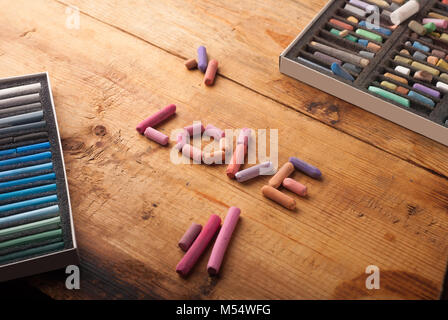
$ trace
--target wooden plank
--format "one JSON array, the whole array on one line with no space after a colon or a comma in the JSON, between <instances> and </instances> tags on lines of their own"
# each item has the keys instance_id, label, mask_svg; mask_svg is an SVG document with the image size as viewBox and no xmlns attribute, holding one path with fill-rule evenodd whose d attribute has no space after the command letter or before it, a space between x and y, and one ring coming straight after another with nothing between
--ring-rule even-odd
<instances>
[{"instance_id":1,"label":"wooden plank","mask_svg":"<svg viewBox=\"0 0 448 320\"><path fill-rule=\"evenodd\" d=\"M281 75L278 70L278 56L327 2L323 0L310 0L289 1L268 0L260 2L241 0L217 1L201 0L188 2L176 0L158 1L136 0L124 3L118 0L104 0L100 1L76 0L72 1L58 0L64 3L74 4L87 14L116 27L169 52L184 58L195 57L197 47L202 44L206 45L210 55L220 61L220 74L278 102L295 109L368 143L404 159L442 175L448 177L448 148L354 106L319 91L291 78Z\"/></svg>"},{"instance_id":2,"label":"wooden plank","mask_svg":"<svg viewBox=\"0 0 448 320\"><path fill-rule=\"evenodd\" d=\"M202 86L202 74L185 70L182 59L156 48L83 14L79 31L64 28L65 6L50 0L18 0L3 6L0 51L0 77L46 70L50 72L66 162L78 241L82 260L82 289L74 292L64 289L63 276L52 274L31 278L30 282L55 298L202 298L206 299L243 298L251 299L350 298L437 298L440 294L448 252L447 239L448 181L262 96L220 76L214 88ZM199 119L222 128L279 128L280 162L295 154L321 168L325 178L319 182L296 173L295 177L310 187L310 198L298 200L298 211L292 214L260 196L260 187L268 181L265 177L245 185L227 179L224 166L175 166L169 162L169 149L161 147L137 134L133 127L144 117L169 103L176 103L179 108L178 115L158 128L166 134ZM228 252L219 278L208 278L205 269L209 252L201 260L188 280L179 278L173 269L183 254L175 244L191 222L205 223L212 212L223 217L231 204L242 208L242 218ZM372 263L381 268L382 290L366 291L364 269Z\"/></svg>"}]
</instances>

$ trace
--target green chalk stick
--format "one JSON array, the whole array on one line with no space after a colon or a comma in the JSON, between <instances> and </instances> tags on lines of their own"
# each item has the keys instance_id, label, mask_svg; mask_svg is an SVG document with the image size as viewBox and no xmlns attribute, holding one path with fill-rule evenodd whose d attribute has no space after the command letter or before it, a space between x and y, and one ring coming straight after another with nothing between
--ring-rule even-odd
<instances>
[{"instance_id":1,"label":"green chalk stick","mask_svg":"<svg viewBox=\"0 0 448 320\"><path fill-rule=\"evenodd\" d=\"M38 247L16 252L2 256L0 256L0 263L2 263L22 258L26 258L32 256L40 254L44 254L55 251L64 249L64 242L56 242L58 243L54 243Z\"/></svg>"},{"instance_id":2,"label":"green chalk stick","mask_svg":"<svg viewBox=\"0 0 448 320\"><path fill-rule=\"evenodd\" d=\"M356 32L358 34L375 41L380 42L382 43L383 39L382 36L376 34L362 29L357 29Z\"/></svg>"},{"instance_id":3,"label":"green chalk stick","mask_svg":"<svg viewBox=\"0 0 448 320\"><path fill-rule=\"evenodd\" d=\"M39 241L51 239L59 237L63 236L62 235L62 229L56 229L58 230L54 230L36 234L23 237L6 241L2 242L0 242L0 249L9 248L9 247L21 245L30 243L35 241Z\"/></svg>"},{"instance_id":4,"label":"green chalk stick","mask_svg":"<svg viewBox=\"0 0 448 320\"><path fill-rule=\"evenodd\" d=\"M54 217L52 218L34 222L22 225L20 225L4 229L0 229L0 237L5 236L13 235L14 234L44 227L54 225L59 225L60 221L60 217L58 216L59 217Z\"/></svg>"},{"instance_id":5,"label":"green chalk stick","mask_svg":"<svg viewBox=\"0 0 448 320\"><path fill-rule=\"evenodd\" d=\"M430 23L428 23L424 25L424 27L427 31L427 33L431 33L433 32L437 29L436 25L432 22Z\"/></svg>"},{"instance_id":6,"label":"green chalk stick","mask_svg":"<svg viewBox=\"0 0 448 320\"><path fill-rule=\"evenodd\" d=\"M410 107L410 103L409 100L398 95L390 92L386 90L377 87L371 86L369 86L368 90L375 93L380 95L385 98L389 99L398 103L404 106L409 108Z\"/></svg>"}]
</instances>

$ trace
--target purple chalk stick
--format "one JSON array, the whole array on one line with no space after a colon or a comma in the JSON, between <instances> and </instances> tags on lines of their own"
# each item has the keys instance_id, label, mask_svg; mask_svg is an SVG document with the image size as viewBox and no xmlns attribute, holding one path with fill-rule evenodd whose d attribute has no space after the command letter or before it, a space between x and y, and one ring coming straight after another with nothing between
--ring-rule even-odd
<instances>
[{"instance_id":1,"label":"purple chalk stick","mask_svg":"<svg viewBox=\"0 0 448 320\"><path fill-rule=\"evenodd\" d=\"M290 157L289 160L294 166L296 170L302 171L302 172L315 179L319 179L322 175L321 171L317 168L307 163L306 162L295 157Z\"/></svg>"},{"instance_id":2,"label":"purple chalk stick","mask_svg":"<svg viewBox=\"0 0 448 320\"><path fill-rule=\"evenodd\" d=\"M238 182L244 182L259 176L262 175L271 175L275 173L272 162L265 162L260 164L244 170L240 171L235 174L235 177Z\"/></svg>"},{"instance_id":3,"label":"purple chalk stick","mask_svg":"<svg viewBox=\"0 0 448 320\"><path fill-rule=\"evenodd\" d=\"M355 6L363 9L367 9L369 6L373 6L369 3L368 3L358 0L350 0L349 3Z\"/></svg>"},{"instance_id":4,"label":"purple chalk stick","mask_svg":"<svg viewBox=\"0 0 448 320\"><path fill-rule=\"evenodd\" d=\"M434 97L439 98L440 98L440 92L425 86L418 83L415 83L413 86L413 88L425 93Z\"/></svg>"},{"instance_id":5,"label":"purple chalk stick","mask_svg":"<svg viewBox=\"0 0 448 320\"><path fill-rule=\"evenodd\" d=\"M210 137L212 137L216 140L220 140L223 137L225 137L225 132L222 130L210 124L205 127L204 135L206 135Z\"/></svg>"},{"instance_id":6,"label":"purple chalk stick","mask_svg":"<svg viewBox=\"0 0 448 320\"><path fill-rule=\"evenodd\" d=\"M207 68L208 63L208 59L206 49L204 46L200 46L198 49L198 69L203 73L205 73Z\"/></svg>"}]
</instances>

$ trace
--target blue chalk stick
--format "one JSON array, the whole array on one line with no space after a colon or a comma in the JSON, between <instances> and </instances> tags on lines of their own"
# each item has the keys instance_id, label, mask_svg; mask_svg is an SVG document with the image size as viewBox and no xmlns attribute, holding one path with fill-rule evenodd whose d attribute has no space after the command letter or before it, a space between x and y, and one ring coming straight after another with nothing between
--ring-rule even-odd
<instances>
[{"instance_id":1,"label":"blue chalk stick","mask_svg":"<svg viewBox=\"0 0 448 320\"><path fill-rule=\"evenodd\" d=\"M27 162L37 161L39 160L50 159L52 154L51 152L47 151L48 152L39 153L26 156L19 157L2 160L0 162L0 166L4 166L22 163Z\"/></svg>"},{"instance_id":2,"label":"blue chalk stick","mask_svg":"<svg viewBox=\"0 0 448 320\"><path fill-rule=\"evenodd\" d=\"M368 40L363 39L359 39L358 42L359 44L365 47L367 47L369 42Z\"/></svg>"},{"instance_id":3,"label":"blue chalk stick","mask_svg":"<svg viewBox=\"0 0 448 320\"><path fill-rule=\"evenodd\" d=\"M378 27L372 24L367 24L366 21L362 21L357 25L364 27L368 28L366 29L374 30L385 35L390 36L392 33L392 31L386 28L380 27Z\"/></svg>"},{"instance_id":4,"label":"blue chalk stick","mask_svg":"<svg viewBox=\"0 0 448 320\"><path fill-rule=\"evenodd\" d=\"M47 174L41 175L20 179L3 182L0 183L0 189L2 188L6 188L23 185L30 183L52 180L56 180L56 176L55 173L51 173Z\"/></svg>"},{"instance_id":5,"label":"blue chalk stick","mask_svg":"<svg viewBox=\"0 0 448 320\"><path fill-rule=\"evenodd\" d=\"M11 170L3 171L0 172L0 178L1 178L18 175L26 173L31 173L37 171L53 169L53 165L50 161L50 163L46 163L38 165L20 168Z\"/></svg>"},{"instance_id":6,"label":"blue chalk stick","mask_svg":"<svg viewBox=\"0 0 448 320\"><path fill-rule=\"evenodd\" d=\"M19 147L16 148L16 152L19 153L27 152L32 151L46 149L50 148L50 143L48 142L42 142L44 143L39 143L25 146Z\"/></svg>"},{"instance_id":7,"label":"blue chalk stick","mask_svg":"<svg viewBox=\"0 0 448 320\"><path fill-rule=\"evenodd\" d=\"M350 81L354 81L355 79L345 70L339 65L336 63L332 63L331 68L331 69L334 74L343 78Z\"/></svg>"},{"instance_id":8,"label":"blue chalk stick","mask_svg":"<svg viewBox=\"0 0 448 320\"><path fill-rule=\"evenodd\" d=\"M412 97L427 105L428 105L433 108L435 105L434 101L433 100L422 95L414 91L410 91L408 94L409 97Z\"/></svg>"},{"instance_id":9,"label":"blue chalk stick","mask_svg":"<svg viewBox=\"0 0 448 320\"><path fill-rule=\"evenodd\" d=\"M18 197L22 197L24 196L31 195L48 192L51 191L56 191L57 187L56 188L56 184L48 184L50 185L45 185L26 189L9 192L1 194L0 195L0 201L6 200Z\"/></svg>"},{"instance_id":10,"label":"blue chalk stick","mask_svg":"<svg viewBox=\"0 0 448 320\"><path fill-rule=\"evenodd\" d=\"M423 51L428 52L430 51L430 48L424 45L417 41L415 41L414 40L413 47Z\"/></svg>"},{"instance_id":11,"label":"blue chalk stick","mask_svg":"<svg viewBox=\"0 0 448 320\"><path fill-rule=\"evenodd\" d=\"M43 204L51 202L56 202L57 200L57 195L49 195L51 196L47 196L28 200L12 203L0 206L0 212L6 212L12 210L24 208L30 206ZM2 216L0 213L0 218Z\"/></svg>"},{"instance_id":12,"label":"blue chalk stick","mask_svg":"<svg viewBox=\"0 0 448 320\"><path fill-rule=\"evenodd\" d=\"M59 206L57 205L47 207L22 213L4 217L0 218L0 229L7 227L13 226L14 225L18 225L49 218L56 216L59 212Z\"/></svg>"}]
</instances>

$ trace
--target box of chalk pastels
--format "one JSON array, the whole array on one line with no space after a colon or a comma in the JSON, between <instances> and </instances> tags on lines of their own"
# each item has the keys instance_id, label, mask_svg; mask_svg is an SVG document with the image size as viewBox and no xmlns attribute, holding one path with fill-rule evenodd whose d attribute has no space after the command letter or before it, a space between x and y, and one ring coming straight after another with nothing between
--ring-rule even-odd
<instances>
[{"instance_id":1,"label":"box of chalk pastels","mask_svg":"<svg viewBox=\"0 0 448 320\"><path fill-rule=\"evenodd\" d=\"M314 19L284 51L280 56L280 72L292 77L441 143L448 146L448 0L333 0L328 3Z\"/></svg>"},{"instance_id":2,"label":"box of chalk pastels","mask_svg":"<svg viewBox=\"0 0 448 320\"><path fill-rule=\"evenodd\" d=\"M61 268L78 263L78 258L66 176L59 133L48 74L42 73L31 75L0 79L0 281L4 281Z\"/></svg>"}]
</instances>

